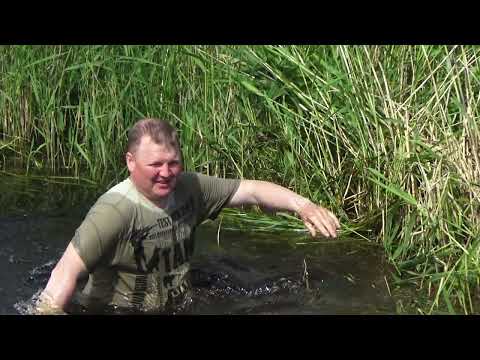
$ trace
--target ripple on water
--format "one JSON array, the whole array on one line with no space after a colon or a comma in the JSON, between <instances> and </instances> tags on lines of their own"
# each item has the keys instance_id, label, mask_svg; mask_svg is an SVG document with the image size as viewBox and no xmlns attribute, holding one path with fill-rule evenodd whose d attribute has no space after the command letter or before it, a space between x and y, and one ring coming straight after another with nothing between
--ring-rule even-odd
<instances>
[{"instance_id":1,"label":"ripple on water","mask_svg":"<svg viewBox=\"0 0 480 360\"><path fill-rule=\"evenodd\" d=\"M209 249L200 254L192 264L190 275L192 287L186 294L171 302L168 308L158 313L175 314L300 314L377 312L377 308L391 314L391 301L385 296L377 279L379 275L371 269L370 263L360 263L346 256L320 256L308 259L308 282L304 278L304 255L294 253L288 256L281 256L277 254L267 254L259 258L236 253L230 254L215 252ZM30 299L19 301L14 306L16 311L21 314L30 314L41 290L46 284L59 255L51 251L46 259L52 259L28 271L23 279L27 289L27 295ZM122 309L109 307L90 310L72 307L72 314L91 313L114 314L133 313ZM355 275L354 282L346 280L345 276L347 271ZM376 287L370 286L375 281Z\"/></svg>"},{"instance_id":2,"label":"ripple on water","mask_svg":"<svg viewBox=\"0 0 480 360\"><path fill-rule=\"evenodd\" d=\"M185 314L198 312L215 312L216 306L226 302L232 304L244 303L240 310L231 305L227 312L248 313L250 309L261 304L275 303L275 299L265 299L274 296L279 296L283 293L298 294L304 287L302 281L283 277L258 279L252 284L239 276L238 271L248 271L247 268L233 264L230 258L227 262L222 260L223 264L228 263L231 271L221 270L206 270L193 269L190 274L192 288L182 297L170 303L162 313L173 314ZM19 301L13 305L18 314L27 315L32 314L39 296L46 283L57 260L51 260L46 263L34 268L28 272L27 281L31 287L36 289L31 298ZM110 306L102 308L100 312L105 314L114 313L119 314L132 312ZM75 304L72 308L74 314L88 313L89 311Z\"/></svg>"}]
</instances>

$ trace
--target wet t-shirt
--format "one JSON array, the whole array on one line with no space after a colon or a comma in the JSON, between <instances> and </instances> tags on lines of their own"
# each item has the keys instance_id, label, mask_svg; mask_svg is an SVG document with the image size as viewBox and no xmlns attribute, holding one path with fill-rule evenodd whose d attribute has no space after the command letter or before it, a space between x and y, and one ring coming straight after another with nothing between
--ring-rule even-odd
<instances>
[{"instance_id":1,"label":"wet t-shirt","mask_svg":"<svg viewBox=\"0 0 480 360\"><path fill-rule=\"evenodd\" d=\"M169 196L167 206L163 209L159 208L143 196L135 187L129 178L116 185L99 198L75 233L72 243L89 271L89 279L83 291L83 298L90 302L127 307L134 307L146 310L162 308L166 303L169 296L174 296L186 287L186 274L189 269L189 261L195 249L195 227L208 218L215 219L219 213L238 189L241 180L219 178L185 172L179 176L175 190Z\"/></svg>"}]
</instances>

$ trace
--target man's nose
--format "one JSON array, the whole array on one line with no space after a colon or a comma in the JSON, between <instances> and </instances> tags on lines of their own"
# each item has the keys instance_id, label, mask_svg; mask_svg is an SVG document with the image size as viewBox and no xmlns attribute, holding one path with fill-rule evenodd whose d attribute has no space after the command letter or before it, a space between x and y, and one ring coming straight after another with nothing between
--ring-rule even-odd
<instances>
[{"instance_id":1,"label":"man's nose","mask_svg":"<svg viewBox=\"0 0 480 360\"><path fill-rule=\"evenodd\" d=\"M159 175L163 177L169 177L170 173L169 165L168 164L164 164L160 167L159 171Z\"/></svg>"}]
</instances>

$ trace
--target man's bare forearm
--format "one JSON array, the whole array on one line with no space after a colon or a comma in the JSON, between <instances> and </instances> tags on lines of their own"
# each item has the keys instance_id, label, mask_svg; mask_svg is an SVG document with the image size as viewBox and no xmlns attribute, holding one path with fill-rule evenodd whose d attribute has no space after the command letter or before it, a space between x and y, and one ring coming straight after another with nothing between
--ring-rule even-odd
<instances>
[{"instance_id":1,"label":"man's bare forearm","mask_svg":"<svg viewBox=\"0 0 480 360\"><path fill-rule=\"evenodd\" d=\"M340 224L337 218L328 210L311 202L310 200L294 192L279 185L270 182L255 180L242 180L237 191L229 202L228 206L255 205L272 209L291 211L299 215L312 236L316 236L317 232L321 233L324 237L336 237Z\"/></svg>"},{"instance_id":2,"label":"man's bare forearm","mask_svg":"<svg viewBox=\"0 0 480 360\"><path fill-rule=\"evenodd\" d=\"M55 267L52 272L46 287L40 296L37 308L37 312L52 313L59 311L63 312L71 300L75 291L77 283L77 279L83 274L86 273L85 265L78 255L72 244L70 243L64 254Z\"/></svg>"},{"instance_id":3,"label":"man's bare forearm","mask_svg":"<svg viewBox=\"0 0 480 360\"><path fill-rule=\"evenodd\" d=\"M256 205L277 210L284 210L298 213L301 208L310 202L310 200L284 187L270 182L257 180L243 180L241 186L244 186L244 196L240 199L238 204L234 205Z\"/></svg>"}]
</instances>

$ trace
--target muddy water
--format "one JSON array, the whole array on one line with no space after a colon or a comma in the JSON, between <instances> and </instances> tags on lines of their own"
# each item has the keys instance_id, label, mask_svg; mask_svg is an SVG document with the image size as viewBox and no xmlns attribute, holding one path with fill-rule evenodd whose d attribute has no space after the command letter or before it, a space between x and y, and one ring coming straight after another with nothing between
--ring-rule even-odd
<instances>
[{"instance_id":1,"label":"muddy water","mask_svg":"<svg viewBox=\"0 0 480 360\"><path fill-rule=\"evenodd\" d=\"M172 307L167 313L175 314L395 314L395 301L389 294L385 280L388 272L382 258L381 249L357 239L343 239L327 242L313 243L303 235L292 233L247 233L221 229L217 238L217 223L201 226L197 233L196 256L192 263L191 276L193 287L186 297ZM0 216L0 314L24 314L36 293L45 286L52 268L61 255L91 203L87 202L81 205L66 206L64 201L62 208L38 209L26 206L26 211L18 207L10 211L6 204Z\"/></svg>"}]
</instances>

